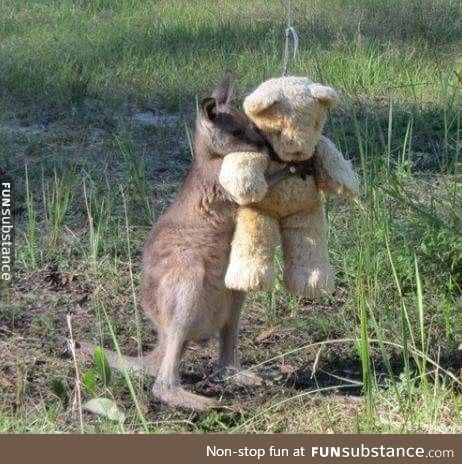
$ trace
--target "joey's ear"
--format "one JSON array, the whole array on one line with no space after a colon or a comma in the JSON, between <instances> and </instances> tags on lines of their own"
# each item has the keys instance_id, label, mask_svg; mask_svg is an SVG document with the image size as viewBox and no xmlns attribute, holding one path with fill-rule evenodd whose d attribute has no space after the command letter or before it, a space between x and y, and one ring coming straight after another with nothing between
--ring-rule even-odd
<instances>
[{"instance_id":1,"label":"joey's ear","mask_svg":"<svg viewBox=\"0 0 462 464\"><path fill-rule=\"evenodd\" d=\"M212 121L216 116L217 101L216 99L212 97L208 97L208 98L203 99L201 103L201 108L203 113L206 117L208 120Z\"/></svg>"},{"instance_id":2,"label":"joey's ear","mask_svg":"<svg viewBox=\"0 0 462 464\"><path fill-rule=\"evenodd\" d=\"M322 104L328 108L330 108L334 106L338 103L339 99L338 95L335 90L328 86L324 86L319 84L312 84L310 87L311 95L316 99Z\"/></svg>"},{"instance_id":3,"label":"joey's ear","mask_svg":"<svg viewBox=\"0 0 462 464\"><path fill-rule=\"evenodd\" d=\"M232 86L234 79L234 74L231 70L227 70L223 79L217 86L212 93L212 97L215 98L218 104L226 104L230 101L232 94Z\"/></svg>"},{"instance_id":4,"label":"joey's ear","mask_svg":"<svg viewBox=\"0 0 462 464\"><path fill-rule=\"evenodd\" d=\"M258 89L249 95L244 99L243 106L245 112L249 117L262 116L262 113L269 111L277 106L277 105L281 99L281 93L280 89L269 89Z\"/></svg>"}]
</instances>

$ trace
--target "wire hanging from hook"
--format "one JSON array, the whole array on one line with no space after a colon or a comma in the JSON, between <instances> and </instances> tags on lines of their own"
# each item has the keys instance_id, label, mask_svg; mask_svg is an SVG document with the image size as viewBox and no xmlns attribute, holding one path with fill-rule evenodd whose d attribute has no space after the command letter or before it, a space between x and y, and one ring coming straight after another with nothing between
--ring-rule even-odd
<instances>
[{"instance_id":1,"label":"wire hanging from hook","mask_svg":"<svg viewBox=\"0 0 462 464\"><path fill-rule=\"evenodd\" d=\"M285 43L284 47L283 68L283 77L288 75L289 48L289 43L291 36L293 43L293 59L295 59L298 52L299 44L299 38L298 34L296 30L292 25L292 21L291 0L285 0L285 2L287 13L287 27L285 30Z\"/></svg>"}]
</instances>

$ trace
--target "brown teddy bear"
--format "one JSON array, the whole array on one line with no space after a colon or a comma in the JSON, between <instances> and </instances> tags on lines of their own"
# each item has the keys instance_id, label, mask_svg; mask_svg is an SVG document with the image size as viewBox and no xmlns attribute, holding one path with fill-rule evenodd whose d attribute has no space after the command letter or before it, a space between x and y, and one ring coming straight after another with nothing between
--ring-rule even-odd
<instances>
[{"instance_id":1,"label":"brown teddy bear","mask_svg":"<svg viewBox=\"0 0 462 464\"><path fill-rule=\"evenodd\" d=\"M220 183L239 205L229 264L224 282L228 288L243 290L260 290L272 288L274 280L274 255L276 244L282 243L284 262L283 282L290 292L312 298L330 293L333 289L333 273L328 259L326 235L326 225L322 191L348 196L357 194L357 181L350 162L346 160L329 139L321 135L328 111L338 100L336 92L330 87L314 83L306 77L283 77L271 79L263 83L243 101L244 111L270 141L276 153L283 162L294 163L312 159L316 175L304 177L291 176L268 188L266 177L281 169L281 164L271 159L267 154L242 152L232 153L225 157L220 173Z\"/></svg>"}]
</instances>

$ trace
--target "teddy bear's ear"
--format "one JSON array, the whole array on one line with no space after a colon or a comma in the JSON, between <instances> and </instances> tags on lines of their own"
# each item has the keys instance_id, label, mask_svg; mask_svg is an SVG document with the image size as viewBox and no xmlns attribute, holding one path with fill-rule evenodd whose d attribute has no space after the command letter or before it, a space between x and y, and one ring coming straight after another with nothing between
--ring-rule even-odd
<instances>
[{"instance_id":1,"label":"teddy bear's ear","mask_svg":"<svg viewBox=\"0 0 462 464\"><path fill-rule=\"evenodd\" d=\"M310 86L310 90L313 97L317 99L317 100L328 108L330 108L334 106L338 103L339 99L338 95L335 90L328 86L324 86L319 84L313 84Z\"/></svg>"},{"instance_id":2,"label":"teddy bear's ear","mask_svg":"<svg viewBox=\"0 0 462 464\"><path fill-rule=\"evenodd\" d=\"M249 117L262 116L262 113L274 108L274 107L281 99L281 92L279 88L270 89L264 88L266 89L258 89L244 99L243 106L245 112Z\"/></svg>"}]
</instances>

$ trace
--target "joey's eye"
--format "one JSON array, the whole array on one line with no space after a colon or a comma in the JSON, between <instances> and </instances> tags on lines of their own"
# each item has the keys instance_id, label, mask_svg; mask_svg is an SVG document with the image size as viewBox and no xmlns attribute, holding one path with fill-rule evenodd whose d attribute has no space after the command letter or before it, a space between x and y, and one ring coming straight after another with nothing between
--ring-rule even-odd
<instances>
[{"instance_id":1,"label":"joey's eye","mask_svg":"<svg viewBox=\"0 0 462 464\"><path fill-rule=\"evenodd\" d=\"M234 137L238 137L242 135L243 133L242 129L238 129L240 128L236 129L235 129L231 132Z\"/></svg>"}]
</instances>

